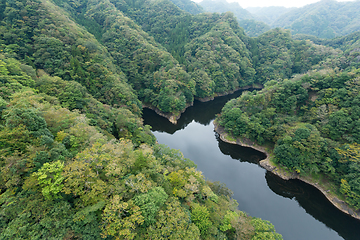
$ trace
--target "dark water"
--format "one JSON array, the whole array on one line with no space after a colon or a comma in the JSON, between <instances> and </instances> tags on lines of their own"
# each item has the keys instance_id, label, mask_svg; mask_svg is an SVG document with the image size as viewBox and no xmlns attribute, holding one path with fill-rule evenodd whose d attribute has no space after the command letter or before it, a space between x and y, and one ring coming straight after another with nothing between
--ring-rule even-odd
<instances>
[{"instance_id":1,"label":"dark water","mask_svg":"<svg viewBox=\"0 0 360 240\"><path fill-rule=\"evenodd\" d=\"M157 138L159 143L165 144L172 148L179 149L183 152L184 156L194 161L207 179L223 182L234 192L233 198L239 202L239 209L249 214L272 222L278 232L282 234L285 240L330 240L337 239L360 240L360 221L353 219L332 206L318 190L311 186L296 180L285 181L262 168L258 165L258 161L264 158L264 154L252 149L238 146L222 142L214 131L213 120L215 116L229 99L239 96L240 92L229 96L217 98L213 101L205 103L197 102L183 114L177 125L170 124L167 119L159 116L151 110L144 109L144 123L152 126L153 133Z\"/></svg>"}]
</instances>

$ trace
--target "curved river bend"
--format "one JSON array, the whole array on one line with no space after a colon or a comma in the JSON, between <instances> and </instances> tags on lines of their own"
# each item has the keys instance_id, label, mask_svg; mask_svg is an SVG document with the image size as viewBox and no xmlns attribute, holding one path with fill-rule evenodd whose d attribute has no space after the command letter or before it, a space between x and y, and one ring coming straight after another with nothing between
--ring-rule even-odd
<instances>
[{"instance_id":1,"label":"curved river bend","mask_svg":"<svg viewBox=\"0 0 360 240\"><path fill-rule=\"evenodd\" d=\"M204 103L196 101L193 107L188 108L178 121L178 125L173 125L166 119L158 115L153 110L143 109L144 124L152 125L152 130L159 143L168 145L169 147L181 150L185 156L196 163L198 170L202 171L205 177L212 181L219 181L223 183L234 192L233 198L239 202L239 209L253 216L272 221L278 233L282 234L285 240L336 240L340 239L353 240L360 240L360 221L352 218L338 210L315 188L297 180L285 181L262 168L257 164L265 155L255 150L222 142L214 131L213 120L227 101L240 95L241 91L239 92Z\"/></svg>"}]
</instances>

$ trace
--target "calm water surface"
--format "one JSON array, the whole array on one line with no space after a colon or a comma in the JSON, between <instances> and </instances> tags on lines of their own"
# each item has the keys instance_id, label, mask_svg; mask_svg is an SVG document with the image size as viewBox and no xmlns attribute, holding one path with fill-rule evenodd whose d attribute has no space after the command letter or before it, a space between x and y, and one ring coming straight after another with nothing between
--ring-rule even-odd
<instances>
[{"instance_id":1,"label":"calm water surface","mask_svg":"<svg viewBox=\"0 0 360 240\"><path fill-rule=\"evenodd\" d=\"M285 181L262 168L258 165L258 161L264 158L264 154L252 149L238 146L222 142L214 131L213 120L215 116L229 99L239 96L242 92L238 92L229 96L217 98L213 101L205 103L197 102L183 114L176 125L171 124L168 120L147 109L144 109L144 123L152 126L152 130L159 143L165 144L172 148L179 149L183 152L185 156L196 163L198 170L202 171L206 178L213 181L219 181L223 183L234 192L233 197L239 202L239 209L253 216L268 220L274 224L276 231L283 235L284 240L331 240L335 239L360 240L360 221L353 219L339 211L329 203L323 195L313 187L296 180Z\"/></svg>"}]
</instances>

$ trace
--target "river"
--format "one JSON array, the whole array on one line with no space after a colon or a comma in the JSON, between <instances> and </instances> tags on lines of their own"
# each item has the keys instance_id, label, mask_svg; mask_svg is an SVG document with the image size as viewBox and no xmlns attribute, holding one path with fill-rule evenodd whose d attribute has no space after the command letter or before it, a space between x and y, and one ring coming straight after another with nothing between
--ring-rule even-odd
<instances>
[{"instance_id":1,"label":"river","mask_svg":"<svg viewBox=\"0 0 360 240\"><path fill-rule=\"evenodd\" d=\"M159 143L167 145L172 148L181 150L185 156L197 164L197 169L201 171L208 180L224 182L234 193L233 197L239 204L239 209L253 216L268 220L274 225L277 232L283 235L284 240L336 240L340 239L353 240L360 240L360 221L352 218L335 208L317 189L298 180L285 181L262 168L258 165L258 161L265 158L264 154L252 149L226 143L220 140L214 129L213 120L227 101L240 95L242 91L223 97L219 97L212 101L204 103L195 100L194 105L186 110L178 121L177 125L173 125L166 119L158 115L153 110L143 109L144 124L152 125L152 130Z\"/></svg>"}]
</instances>

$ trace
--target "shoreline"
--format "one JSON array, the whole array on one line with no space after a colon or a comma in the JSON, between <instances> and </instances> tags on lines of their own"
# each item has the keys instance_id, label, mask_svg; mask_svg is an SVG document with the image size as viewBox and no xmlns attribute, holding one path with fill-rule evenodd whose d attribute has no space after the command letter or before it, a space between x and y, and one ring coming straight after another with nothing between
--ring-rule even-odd
<instances>
[{"instance_id":1,"label":"shoreline","mask_svg":"<svg viewBox=\"0 0 360 240\"><path fill-rule=\"evenodd\" d=\"M142 107L145 108L151 109L151 110L155 111L158 115L163 117L169 120L172 124L176 125L177 124L177 120L179 120L181 116L181 114L185 112L188 107L193 106L193 101L191 104L187 104L185 108L180 112L176 114L166 113L165 113L161 111L157 108L143 103Z\"/></svg>"},{"instance_id":2,"label":"shoreline","mask_svg":"<svg viewBox=\"0 0 360 240\"><path fill-rule=\"evenodd\" d=\"M270 160L270 155L266 148L262 146L258 145L252 141L248 139L242 139L242 140L238 138L234 141L225 138L229 135L225 131L223 127L219 126L214 120L214 130L218 133L221 140L228 143L246 147L252 148L265 154L266 158L259 161L259 165L265 169L271 172L284 180L297 179L310 185L314 187L320 191L328 200L331 204L344 213L356 219L360 220L360 211L357 212L350 208L344 201L337 198L337 197L330 193L330 190L327 190L320 186L319 186L317 182L314 183L312 179L303 177L296 173L289 173L281 169L277 168Z\"/></svg>"},{"instance_id":3,"label":"shoreline","mask_svg":"<svg viewBox=\"0 0 360 240\"><path fill-rule=\"evenodd\" d=\"M152 110L156 112L159 115L169 120L172 124L176 125L182 114L183 113L185 112L187 108L193 106L194 102L194 100L191 104L187 104L185 108L180 112L176 113L178 114L165 113L161 111L157 108L153 106L146 104L143 103L143 108L147 108ZM234 90L223 93L215 93L215 95L211 97L199 98L193 98L201 102L206 102L214 100L217 97L225 96L236 92L241 90L254 89L261 89L264 87L261 85L257 84L254 84L238 88Z\"/></svg>"}]
</instances>

